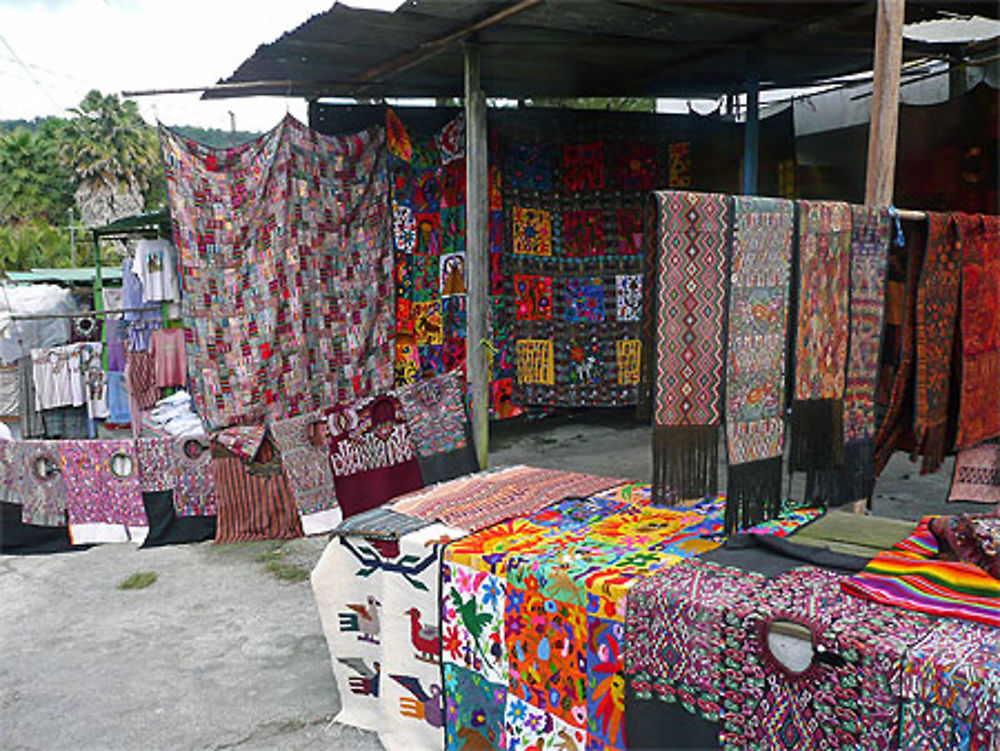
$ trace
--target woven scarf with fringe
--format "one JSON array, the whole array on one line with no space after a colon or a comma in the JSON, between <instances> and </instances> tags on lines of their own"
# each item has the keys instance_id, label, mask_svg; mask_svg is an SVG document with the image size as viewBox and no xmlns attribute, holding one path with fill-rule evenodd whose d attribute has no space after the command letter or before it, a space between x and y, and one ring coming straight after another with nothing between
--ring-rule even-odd
<instances>
[{"instance_id":1,"label":"woven scarf with fringe","mask_svg":"<svg viewBox=\"0 0 1000 751\"><path fill-rule=\"evenodd\" d=\"M850 208L846 203L818 201L799 201L798 317L797 322L794 399L792 403L790 461L792 470L804 470L839 466L843 461L843 401L850 329L849 296L851 278L850 257L852 218Z\"/></svg>"},{"instance_id":2,"label":"woven scarf with fringe","mask_svg":"<svg viewBox=\"0 0 1000 751\"><path fill-rule=\"evenodd\" d=\"M784 431L786 340L794 210L791 201L753 197L735 197L734 202L734 229L731 261L726 389L726 426L729 461L725 526L727 533L775 516L780 508Z\"/></svg>"},{"instance_id":3,"label":"woven scarf with fringe","mask_svg":"<svg viewBox=\"0 0 1000 751\"><path fill-rule=\"evenodd\" d=\"M724 378L726 293L732 205L728 196L687 192L663 192L658 194L658 244L655 268L657 297L655 326L656 348L655 404L653 502L664 503L673 492L684 498L715 494L717 487L718 440L722 416L722 387Z\"/></svg>"}]
</instances>

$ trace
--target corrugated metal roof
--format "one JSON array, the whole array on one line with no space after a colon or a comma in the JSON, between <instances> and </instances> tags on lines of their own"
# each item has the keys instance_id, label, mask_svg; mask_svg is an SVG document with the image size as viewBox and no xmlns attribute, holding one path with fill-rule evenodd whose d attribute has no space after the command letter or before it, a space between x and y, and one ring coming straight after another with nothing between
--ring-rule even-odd
<instances>
[{"instance_id":1,"label":"corrugated metal roof","mask_svg":"<svg viewBox=\"0 0 1000 751\"><path fill-rule=\"evenodd\" d=\"M662 2L655 0L547 0L476 32L481 49L483 89L491 96L518 98L537 97L714 95L743 89L751 68L756 68L763 86L797 86L871 68L875 2ZM238 87L208 90L206 99L265 94L293 96L437 97L462 95L462 31L516 4L489 0L411 0L391 14L337 5L259 49L222 83ZM936 17L939 9L996 17L998 5L994 1L952 3L907 0L908 23ZM907 56L928 52L932 47L907 41Z\"/></svg>"},{"instance_id":2,"label":"corrugated metal roof","mask_svg":"<svg viewBox=\"0 0 1000 751\"><path fill-rule=\"evenodd\" d=\"M52 282L64 284L93 284L96 280L96 267L79 267L77 268L34 268L28 271L9 271L5 274L12 283L37 283ZM114 280L119 282L122 278L122 271L120 267L109 266L101 268L101 274L104 281Z\"/></svg>"}]
</instances>

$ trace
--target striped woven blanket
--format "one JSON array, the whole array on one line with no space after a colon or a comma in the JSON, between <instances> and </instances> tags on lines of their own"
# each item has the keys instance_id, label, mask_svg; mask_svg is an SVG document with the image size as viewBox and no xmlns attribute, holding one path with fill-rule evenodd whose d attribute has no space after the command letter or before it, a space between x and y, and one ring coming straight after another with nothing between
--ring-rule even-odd
<instances>
[{"instance_id":1,"label":"striped woven blanket","mask_svg":"<svg viewBox=\"0 0 1000 751\"><path fill-rule=\"evenodd\" d=\"M1000 582L974 564L938 559L939 543L929 527L932 517L925 517L911 535L888 550L879 554L859 573L843 582L843 588L848 593L874 601L931 614L971 620L1000 627Z\"/></svg>"}]
</instances>

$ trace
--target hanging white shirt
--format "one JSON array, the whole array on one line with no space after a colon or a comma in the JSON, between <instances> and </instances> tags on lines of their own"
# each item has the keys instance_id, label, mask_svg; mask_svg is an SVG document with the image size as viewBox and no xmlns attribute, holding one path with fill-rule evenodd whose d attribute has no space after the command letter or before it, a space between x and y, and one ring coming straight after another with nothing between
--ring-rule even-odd
<instances>
[{"instance_id":1,"label":"hanging white shirt","mask_svg":"<svg viewBox=\"0 0 1000 751\"><path fill-rule=\"evenodd\" d=\"M174 252L171 243L164 239L142 239L137 242L132 263L132 270L142 283L142 296L144 301L151 302L165 301L177 303L180 299Z\"/></svg>"}]
</instances>

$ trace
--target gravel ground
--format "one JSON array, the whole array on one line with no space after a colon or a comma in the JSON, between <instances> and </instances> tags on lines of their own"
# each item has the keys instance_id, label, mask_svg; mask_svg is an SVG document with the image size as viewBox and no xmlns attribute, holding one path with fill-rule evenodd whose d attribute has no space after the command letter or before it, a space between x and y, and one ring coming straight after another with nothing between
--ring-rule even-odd
<instances>
[{"instance_id":1,"label":"gravel ground","mask_svg":"<svg viewBox=\"0 0 1000 751\"><path fill-rule=\"evenodd\" d=\"M382 748L375 736L333 722L340 705L308 580L300 579L319 559L326 537L222 546L206 543L138 551L129 545L102 545L83 552L33 557L0 556L0 749L61 749L108 751L143 749L253 749L369 751ZM596 411L495 429L491 465L522 463L640 479L650 478L650 428L636 425L625 411ZM897 455L878 485L874 510L880 515L911 519L943 510L949 472L921 479L905 458ZM158 579L145 589L121 590L116 586L132 573L154 571ZM268 568L269 562L286 575L284 580Z\"/></svg>"}]
</instances>

